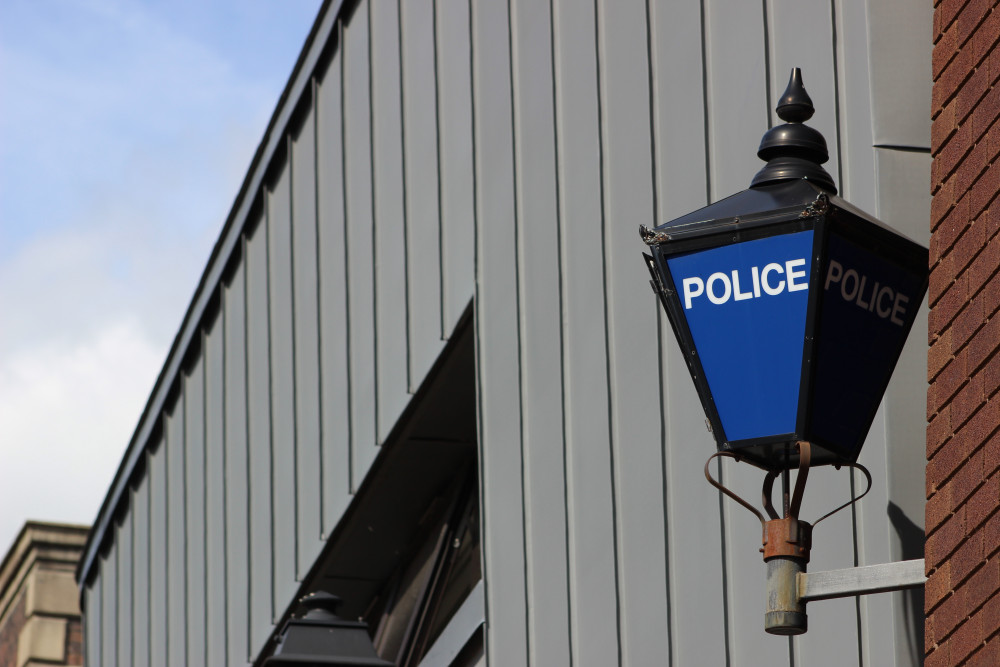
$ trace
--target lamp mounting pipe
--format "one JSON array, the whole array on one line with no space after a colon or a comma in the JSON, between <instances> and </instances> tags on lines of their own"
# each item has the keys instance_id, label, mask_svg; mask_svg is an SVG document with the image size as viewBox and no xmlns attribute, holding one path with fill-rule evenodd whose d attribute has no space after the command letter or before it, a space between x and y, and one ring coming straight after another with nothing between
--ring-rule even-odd
<instances>
[{"instance_id":1,"label":"lamp mounting pipe","mask_svg":"<svg viewBox=\"0 0 1000 667\"><path fill-rule=\"evenodd\" d=\"M871 488L871 475L864 466L854 463L845 465L863 472L868 482L866 490L859 496L835 508L811 524L798 518L811 461L811 445L806 440L795 443L799 457L798 470L793 490L789 495L787 470L771 470L766 474L762 489L762 504L767 517L749 502L711 477L710 466L712 459L725 457L741 460L737 454L724 451L713 454L705 464L705 475L710 484L752 512L762 524L762 552L767 571L765 618L765 632L778 635L798 635L806 632L808 627L806 608L808 597L801 595L799 582L805 580L810 554L814 525L865 496ZM782 516L777 513L772 501L774 480L782 475Z\"/></svg>"}]
</instances>

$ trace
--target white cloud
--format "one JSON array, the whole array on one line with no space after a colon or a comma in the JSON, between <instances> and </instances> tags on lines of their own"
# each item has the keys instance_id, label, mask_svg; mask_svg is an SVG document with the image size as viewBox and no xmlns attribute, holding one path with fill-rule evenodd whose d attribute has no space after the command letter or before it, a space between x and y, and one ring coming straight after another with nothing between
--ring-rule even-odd
<instances>
[{"instance_id":1,"label":"white cloud","mask_svg":"<svg viewBox=\"0 0 1000 667\"><path fill-rule=\"evenodd\" d=\"M135 321L107 322L103 328L83 340L70 343L45 341L0 360L0 424L2 428L3 465L0 469L0 511L0 549L11 543L25 518L84 523L92 522L108 487L163 360L160 347L149 340Z\"/></svg>"}]
</instances>

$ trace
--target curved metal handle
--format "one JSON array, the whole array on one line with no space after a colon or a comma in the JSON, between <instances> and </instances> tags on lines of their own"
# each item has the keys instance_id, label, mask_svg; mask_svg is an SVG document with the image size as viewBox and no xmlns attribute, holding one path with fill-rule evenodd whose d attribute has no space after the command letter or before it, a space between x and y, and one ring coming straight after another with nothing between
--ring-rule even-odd
<instances>
[{"instance_id":1,"label":"curved metal handle","mask_svg":"<svg viewBox=\"0 0 1000 667\"><path fill-rule=\"evenodd\" d=\"M858 463L846 463L845 465L853 469L860 470L865 476L867 480L867 489L859 496L850 500L817 519L812 525L815 527L818 523L843 509L861 500L872 488L872 478L870 472L862 465Z\"/></svg>"},{"instance_id":2,"label":"curved metal handle","mask_svg":"<svg viewBox=\"0 0 1000 667\"><path fill-rule=\"evenodd\" d=\"M732 458L739 461L739 457L730 452L715 452L706 462L704 470L705 477L711 485L740 504L754 514L760 521L763 527L766 521L763 515L747 501L712 478L709 469L710 464L713 459L717 457L723 457Z\"/></svg>"},{"instance_id":3,"label":"curved metal handle","mask_svg":"<svg viewBox=\"0 0 1000 667\"><path fill-rule=\"evenodd\" d=\"M796 443L800 456L797 477L786 518L793 517L797 519L811 462L811 446L807 441L800 441ZM769 517L773 520L781 518L773 506L772 498L773 482L782 471L771 470L767 472L762 489L762 503Z\"/></svg>"}]
</instances>

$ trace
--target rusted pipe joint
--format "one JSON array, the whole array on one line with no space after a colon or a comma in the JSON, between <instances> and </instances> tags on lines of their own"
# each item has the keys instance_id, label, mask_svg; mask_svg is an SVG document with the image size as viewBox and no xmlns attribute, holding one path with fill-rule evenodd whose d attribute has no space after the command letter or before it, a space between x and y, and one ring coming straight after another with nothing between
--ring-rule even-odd
<instances>
[{"instance_id":1,"label":"rusted pipe joint","mask_svg":"<svg viewBox=\"0 0 1000 667\"><path fill-rule=\"evenodd\" d=\"M808 563L810 556L812 525L793 517L768 520L764 523L762 552L765 563L775 557L782 556L803 559L805 563Z\"/></svg>"}]
</instances>

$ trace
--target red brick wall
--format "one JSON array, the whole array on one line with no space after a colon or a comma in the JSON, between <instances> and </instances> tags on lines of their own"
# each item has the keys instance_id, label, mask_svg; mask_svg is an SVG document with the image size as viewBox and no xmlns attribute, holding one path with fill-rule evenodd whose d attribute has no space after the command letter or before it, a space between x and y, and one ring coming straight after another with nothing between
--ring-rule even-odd
<instances>
[{"instance_id":1,"label":"red brick wall","mask_svg":"<svg viewBox=\"0 0 1000 667\"><path fill-rule=\"evenodd\" d=\"M66 638L66 658L65 665L79 666L84 664L83 645L83 635L82 622L78 619L68 620Z\"/></svg>"},{"instance_id":2,"label":"red brick wall","mask_svg":"<svg viewBox=\"0 0 1000 667\"><path fill-rule=\"evenodd\" d=\"M929 319L926 542L925 557L928 579L925 591L926 617L925 636L926 665L1000 665L1000 439L1000 207L1000 50L1000 1L936 0L934 13L932 167L930 315Z\"/></svg>"}]
</instances>

